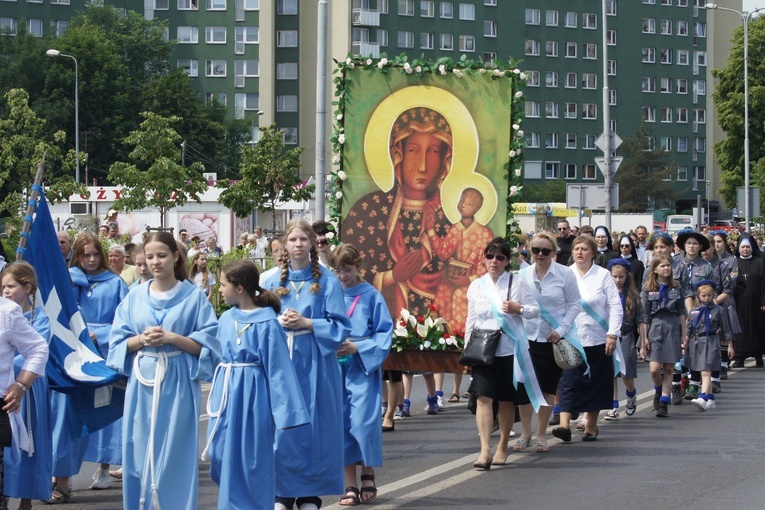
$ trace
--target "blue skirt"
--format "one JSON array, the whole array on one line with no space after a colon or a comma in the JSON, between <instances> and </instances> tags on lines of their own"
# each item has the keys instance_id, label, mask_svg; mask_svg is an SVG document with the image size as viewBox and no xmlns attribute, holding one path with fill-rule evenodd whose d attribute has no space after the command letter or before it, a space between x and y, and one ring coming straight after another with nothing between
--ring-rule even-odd
<instances>
[{"instance_id":1,"label":"blue skirt","mask_svg":"<svg viewBox=\"0 0 765 510\"><path fill-rule=\"evenodd\" d=\"M563 371L559 385L559 404L562 412L585 412L596 411L613 408L613 386L614 372L612 356L605 355L605 344L584 348L590 368L590 374L584 375L588 365L583 364L578 367Z\"/></svg>"}]
</instances>

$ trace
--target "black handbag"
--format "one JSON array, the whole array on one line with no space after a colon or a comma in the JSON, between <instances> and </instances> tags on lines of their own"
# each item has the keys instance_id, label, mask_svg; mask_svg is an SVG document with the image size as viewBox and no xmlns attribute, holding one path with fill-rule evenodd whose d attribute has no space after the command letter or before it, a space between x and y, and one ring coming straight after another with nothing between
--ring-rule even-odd
<instances>
[{"instance_id":1,"label":"black handbag","mask_svg":"<svg viewBox=\"0 0 765 510\"><path fill-rule=\"evenodd\" d=\"M0 409L0 447L10 447L12 444L12 433L10 421L9 416L6 412ZM0 398L0 407L4 407L5 403L4 399Z\"/></svg>"},{"instance_id":2,"label":"black handbag","mask_svg":"<svg viewBox=\"0 0 765 510\"><path fill-rule=\"evenodd\" d=\"M470 339L460 356L459 364L469 366L491 366L494 361L495 355L502 333L501 328L497 330L476 329L471 332ZM507 299L509 300L513 277L511 272L508 286Z\"/></svg>"}]
</instances>

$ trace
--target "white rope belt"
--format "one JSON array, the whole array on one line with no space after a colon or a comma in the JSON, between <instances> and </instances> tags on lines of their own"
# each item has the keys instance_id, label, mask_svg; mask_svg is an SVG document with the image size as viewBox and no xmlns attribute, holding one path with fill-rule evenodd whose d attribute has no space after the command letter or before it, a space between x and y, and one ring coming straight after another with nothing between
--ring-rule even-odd
<instances>
[{"instance_id":1,"label":"white rope belt","mask_svg":"<svg viewBox=\"0 0 765 510\"><path fill-rule=\"evenodd\" d=\"M293 350L295 337L298 336L312 333L312 331L307 329L301 330L286 330L287 340L287 345L289 350L290 356L291 360L293 356Z\"/></svg>"},{"instance_id":2,"label":"white rope belt","mask_svg":"<svg viewBox=\"0 0 765 510\"><path fill-rule=\"evenodd\" d=\"M207 413L211 419L215 418L216 420L212 430L209 434L205 448L201 455L201 461L209 461L209 449L216 433L220 422L217 418L221 416L226 407L228 397L230 380L232 368L251 367L263 366L262 363L219 363L214 373L211 392L206 404ZM224 372L223 379L223 386L221 394L221 400L218 409L214 411L211 407L212 395L212 391L215 387L219 372L222 368Z\"/></svg>"},{"instance_id":3,"label":"white rope belt","mask_svg":"<svg viewBox=\"0 0 765 510\"><path fill-rule=\"evenodd\" d=\"M160 510L156 481L154 451L154 441L161 386L167 371L168 358L182 355L183 351L159 352L148 352L141 348L136 354L133 364L133 373L138 381L145 386L153 388L152 395L152 406L150 422L150 428L147 454L144 466L144 473L141 484L141 497L139 501L139 509L143 510L145 503L145 489L149 476L151 476L152 504L152 510ZM145 356L156 359L154 379L150 380L143 377L139 365L139 359Z\"/></svg>"}]
</instances>

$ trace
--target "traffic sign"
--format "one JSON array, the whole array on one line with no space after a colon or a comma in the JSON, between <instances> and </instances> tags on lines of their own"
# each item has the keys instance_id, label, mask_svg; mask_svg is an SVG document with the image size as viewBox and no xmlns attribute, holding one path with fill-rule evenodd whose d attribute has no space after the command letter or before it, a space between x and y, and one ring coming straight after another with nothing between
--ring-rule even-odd
<instances>
[{"instance_id":1,"label":"traffic sign","mask_svg":"<svg viewBox=\"0 0 765 510\"><path fill-rule=\"evenodd\" d=\"M611 157L611 166L610 170L612 178L615 175L619 167L623 160L623 157L620 156L616 157ZM595 161L602 174L605 176L605 157L595 157Z\"/></svg>"},{"instance_id":2,"label":"traffic sign","mask_svg":"<svg viewBox=\"0 0 765 510\"><path fill-rule=\"evenodd\" d=\"M595 144L601 151L606 152L608 148L606 147L607 138L605 133L601 133L597 139L596 138ZM609 130L609 134L612 138L611 146L611 150L614 151L622 144L623 140L613 131Z\"/></svg>"}]
</instances>

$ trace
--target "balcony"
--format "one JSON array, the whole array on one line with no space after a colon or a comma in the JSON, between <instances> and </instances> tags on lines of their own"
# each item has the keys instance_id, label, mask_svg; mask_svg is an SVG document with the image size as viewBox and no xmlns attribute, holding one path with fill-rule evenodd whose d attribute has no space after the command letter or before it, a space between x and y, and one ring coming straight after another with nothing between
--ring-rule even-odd
<instances>
[{"instance_id":1,"label":"balcony","mask_svg":"<svg viewBox=\"0 0 765 510\"><path fill-rule=\"evenodd\" d=\"M356 8L352 10L352 26L371 26L376 27L380 26L380 14L379 12L366 9Z\"/></svg>"},{"instance_id":2,"label":"balcony","mask_svg":"<svg viewBox=\"0 0 765 510\"><path fill-rule=\"evenodd\" d=\"M366 57L379 58L380 54L380 47L379 43L355 41L356 42L352 42L352 50L353 54L362 57Z\"/></svg>"}]
</instances>

